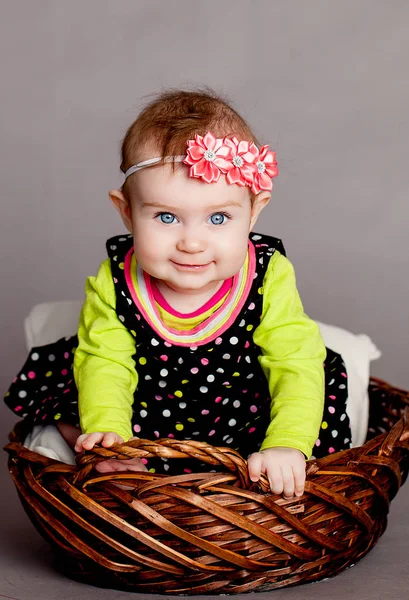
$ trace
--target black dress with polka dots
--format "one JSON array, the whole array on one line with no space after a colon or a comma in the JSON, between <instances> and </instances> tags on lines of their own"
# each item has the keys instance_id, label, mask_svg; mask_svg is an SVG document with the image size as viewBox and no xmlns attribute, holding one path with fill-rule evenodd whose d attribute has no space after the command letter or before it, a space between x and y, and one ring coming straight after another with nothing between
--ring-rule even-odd
<instances>
[{"instance_id":1,"label":"black dress with polka dots","mask_svg":"<svg viewBox=\"0 0 409 600\"><path fill-rule=\"evenodd\" d=\"M107 241L107 246L116 294L116 309L118 317L135 338L135 360L138 373L138 385L134 397L132 427L135 436L152 439L165 437L205 441L216 446L229 446L237 450L245 457L259 449L270 421L270 396L266 378L258 361L260 350L253 342L254 330L260 322L263 298L263 281L270 258L277 249L284 254L281 241L270 236L251 234L256 256L256 271L249 293L235 319L226 331L202 345L176 345L160 336L143 316L131 298L122 264L133 243L132 236L118 236ZM78 425L78 408L77 391L72 372L72 359L78 339L74 336L32 350L23 368L13 382L5 399L7 405L17 414L33 424L54 422L59 419ZM351 436L348 416L346 412L347 390L347 378L345 366L340 355L328 349L325 364L325 409L319 437L312 453L317 457L349 447ZM198 466L188 461L150 461L149 467L169 473L196 470Z\"/></svg>"}]
</instances>

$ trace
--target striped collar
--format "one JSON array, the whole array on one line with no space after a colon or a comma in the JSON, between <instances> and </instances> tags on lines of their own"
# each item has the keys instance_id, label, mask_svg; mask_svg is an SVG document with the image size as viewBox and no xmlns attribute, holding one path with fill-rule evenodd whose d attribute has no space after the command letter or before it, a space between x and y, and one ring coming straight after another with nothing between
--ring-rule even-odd
<instances>
[{"instance_id":1,"label":"striped collar","mask_svg":"<svg viewBox=\"0 0 409 600\"><path fill-rule=\"evenodd\" d=\"M255 274L255 250L253 244L249 240L247 256L244 265L234 277L230 293L224 303L208 318L192 329L186 330L175 329L167 326L162 321L154 296L150 277L137 265L132 246L126 255L124 263L124 269L127 286L133 301L146 321L159 336L167 342L179 346L200 346L215 340L218 344L218 339L234 322L241 310L248 296Z\"/></svg>"}]
</instances>

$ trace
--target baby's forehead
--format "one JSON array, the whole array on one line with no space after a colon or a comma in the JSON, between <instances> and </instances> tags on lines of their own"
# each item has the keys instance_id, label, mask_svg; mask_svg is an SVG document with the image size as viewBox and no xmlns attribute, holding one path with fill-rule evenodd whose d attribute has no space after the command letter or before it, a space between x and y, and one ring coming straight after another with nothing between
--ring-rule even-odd
<instances>
[{"instance_id":1,"label":"baby's forehead","mask_svg":"<svg viewBox=\"0 0 409 600\"><path fill-rule=\"evenodd\" d=\"M180 163L175 165L166 164L144 169L133 176L129 190L132 200L143 203L152 199L165 203L198 204L219 204L234 203L238 204L246 202L250 197L250 191L248 187L244 188L235 184L229 184L223 176L216 182L207 183L200 179L189 176L189 166Z\"/></svg>"}]
</instances>

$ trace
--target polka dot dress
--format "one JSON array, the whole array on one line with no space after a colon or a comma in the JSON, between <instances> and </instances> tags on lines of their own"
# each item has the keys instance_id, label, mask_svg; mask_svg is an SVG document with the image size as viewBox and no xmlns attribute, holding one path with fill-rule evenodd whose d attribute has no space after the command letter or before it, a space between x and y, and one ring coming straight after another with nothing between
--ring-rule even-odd
<instances>
[{"instance_id":1,"label":"polka dot dress","mask_svg":"<svg viewBox=\"0 0 409 600\"><path fill-rule=\"evenodd\" d=\"M34 425L60 420L76 425L78 424L78 396L73 374L73 355L78 342L77 336L60 339L54 343L36 348L32 350L23 368L14 380L5 398L6 404L18 415Z\"/></svg>"},{"instance_id":2,"label":"polka dot dress","mask_svg":"<svg viewBox=\"0 0 409 600\"><path fill-rule=\"evenodd\" d=\"M202 345L176 345L161 337L143 316L132 300L124 272L124 258L132 246L132 237L122 236L108 240L107 246L116 293L118 317L135 337L135 359L139 382L134 398L132 426L135 436L149 439L168 438L200 440L216 446L230 446L246 457L260 447L270 420L270 397L266 378L258 362L259 350L252 338L254 330L259 323L262 310L262 284L269 260L277 249L284 254L280 240L267 236L251 234L256 253L256 270L250 290L238 314L227 330ZM11 409L34 424L61 419L72 424L78 424L77 393L72 373L72 356L78 339L74 336L33 350L19 375L14 381L5 400ZM349 421L345 411L347 396L347 379L345 367L340 356L328 350L325 368L326 382L326 405L319 438L313 451L316 457L350 447ZM194 461L173 460L169 461L150 459L148 467L168 474L207 468Z\"/></svg>"}]
</instances>

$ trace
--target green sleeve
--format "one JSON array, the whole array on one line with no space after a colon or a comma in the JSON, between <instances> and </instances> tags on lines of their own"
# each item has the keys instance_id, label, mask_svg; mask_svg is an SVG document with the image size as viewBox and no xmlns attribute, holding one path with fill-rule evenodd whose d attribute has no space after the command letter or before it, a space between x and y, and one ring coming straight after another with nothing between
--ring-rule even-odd
<instances>
[{"instance_id":1,"label":"green sleeve","mask_svg":"<svg viewBox=\"0 0 409 600\"><path fill-rule=\"evenodd\" d=\"M78 333L79 343L74 356L74 375L79 395L79 413L82 433L113 431L128 441L132 436L131 424L133 396L138 380L133 357L135 353L135 339L118 318L116 312L116 299L109 258L102 264L96 277L88 277L86 284L86 297L81 313Z\"/></svg>"},{"instance_id":2,"label":"green sleeve","mask_svg":"<svg viewBox=\"0 0 409 600\"><path fill-rule=\"evenodd\" d=\"M293 267L285 257L276 251L270 260L263 283L263 305L261 322L254 333L253 340L261 349L259 361L268 381L271 399L271 417L261 449L280 446L299 449L308 459L318 435L322 418L324 402L324 372L323 365L326 355L326 350L316 323L305 314L298 294Z\"/></svg>"}]
</instances>

